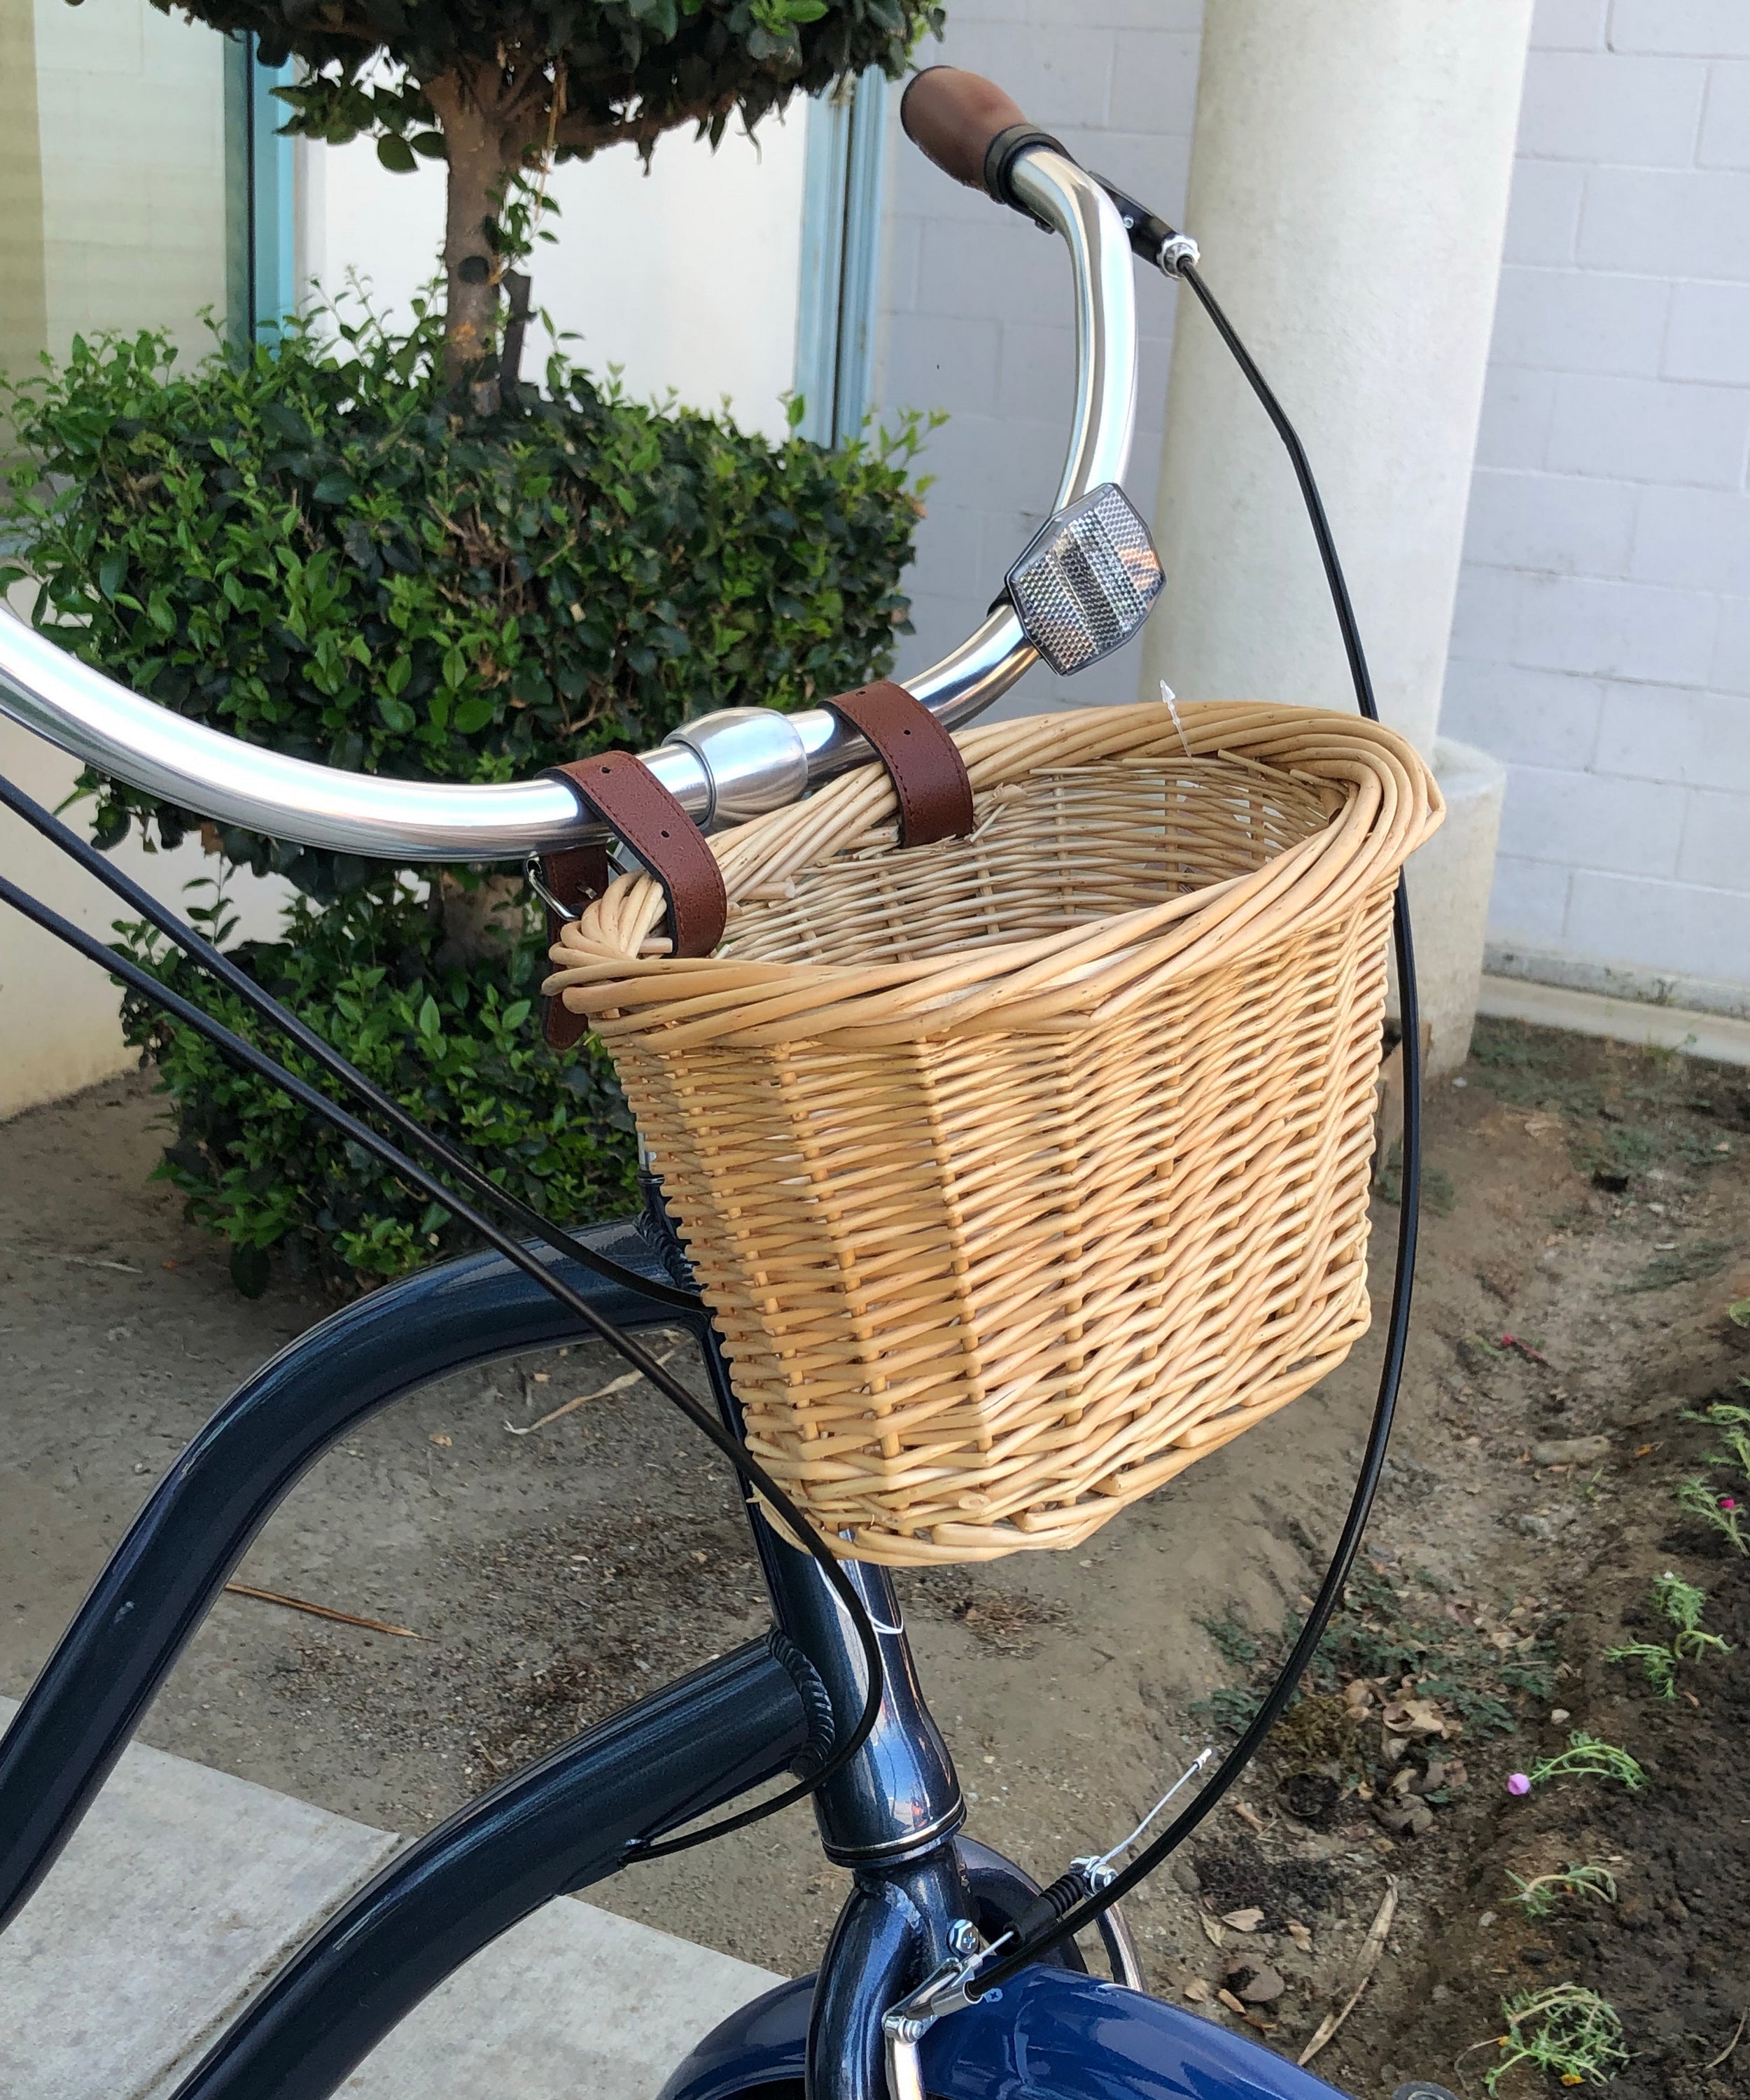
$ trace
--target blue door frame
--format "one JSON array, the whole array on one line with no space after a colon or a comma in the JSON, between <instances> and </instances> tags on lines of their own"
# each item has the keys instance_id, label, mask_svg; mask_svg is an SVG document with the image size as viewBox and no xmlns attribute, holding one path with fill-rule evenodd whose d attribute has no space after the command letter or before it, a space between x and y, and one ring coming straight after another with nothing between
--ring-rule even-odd
<instances>
[{"instance_id":1,"label":"blue door frame","mask_svg":"<svg viewBox=\"0 0 1750 2100\"><path fill-rule=\"evenodd\" d=\"M227 215L229 306L231 331L241 341L259 340L296 311L295 141L280 133L289 112L272 91L294 79L293 64L271 69L257 63L254 36L246 33L232 40L227 58L226 93L227 174L232 205Z\"/></svg>"}]
</instances>

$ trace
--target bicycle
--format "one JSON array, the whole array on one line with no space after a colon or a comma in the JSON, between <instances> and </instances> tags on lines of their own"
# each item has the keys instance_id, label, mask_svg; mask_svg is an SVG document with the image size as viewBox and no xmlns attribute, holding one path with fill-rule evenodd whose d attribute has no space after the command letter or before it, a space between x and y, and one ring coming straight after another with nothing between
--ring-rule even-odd
<instances>
[{"instance_id":1,"label":"bicycle","mask_svg":"<svg viewBox=\"0 0 1750 2100\"><path fill-rule=\"evenodd\" d=\"M531 1236L517 1239L371 1127L1 878L0 897L269 1074L474 1226L491 1250L413 1276L345 1308L280 1354L219 1410L154 1492L45 1666L0 1747L0 1926L29 1898L115 1764L143 1712L254 1534L309 1465L368 1414L456 1370L597 1334L611 1341L714 1441L742 1477L774 1629L633 1705L493 1789L395 1858L258 1992L179 2087L175 2100L322 2100L443 1977L543 1902L810 1795L826 1855L856 1877L816 1975L779 1987L703 2039L665 2085L663 2100L1107 2100L1173 2092L1307 2100L1334 2089L1255 2044L1147 1996L1117 1903L1212 1810L1291 1696L1347 1576L1383 1460L1407 1328L1414 1244L1418 1104L1413 965L1400 886L1396 920L1406 1072L1401 1231L1385 1374L1357 1490L1320 1595L1273 1691L1212 1780L1126 1868L1082 1860L1047 1889L965 1834L966 1808L947 1746L924 1701L890 1576L874 1563L835 1556L746 1449L729 1367L654 1178L640 1218L573 1235L509 1203L473 1163L437 1145L196 936L8 783L0 797L252 1004L375 1113ZM1140 527L1122 492L1136 381L1132 254L1192 285L1289 443L1326 564L1364 713L1373 712L1364 657L1309 469L1289 424L1197 273L1195 244L1078 163L990 84L942 67L917 77L906 98L906 130L945 170L1043 223L1069 245L1077 300L1077 392L1070 446L1051 522L1010 571L1005 594L972 638L910 684L790 717L738 708L694 723L580 799L574 776L477 788L349 775L237 743L130 695L12 620L0 622L0 708L91 764L225 823L387 859L530 860L531 879L556 914L572 911L609 829L665 881L679 942L700 826L769 810L873 754L920 794L918 748L997 699L1043 654L1061 669L1100 660L1140 627L1160 579L1138 556L1104 586L1087 537ZM692 1334L703 1354L716 1411L709 1414L631 1337L656 1323ZM1115 1980L1091 1976L1073 1935L1100 1927ZM699 1820L789 1774L789 1789L699 1829ZM658 820L677 805L691 821L674 840Z\"/></svg>"}]
</instances>

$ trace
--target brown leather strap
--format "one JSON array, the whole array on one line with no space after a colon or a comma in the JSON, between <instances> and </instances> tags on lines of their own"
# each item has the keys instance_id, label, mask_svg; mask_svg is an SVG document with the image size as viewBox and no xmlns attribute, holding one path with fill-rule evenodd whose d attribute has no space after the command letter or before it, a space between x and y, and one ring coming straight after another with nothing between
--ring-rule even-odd
<instances>
[{"instance_id":1,"label":"brown leather strap","mask_svg":"<svg viewBox=\"0 0 1750 2100\"><path fill-rule=\"evenodd\" d=\"M884 681L825 699L823 704L849 722L869 743L889 774L899 805L901 845L919 845L971 832L975 823L972 791L963 761L947 729L905 688L893 681Z\"/></svg>"},{"instance_id":2,"label":"brown leather strap","mask_svg":"<svg viewBox=\"0 0 1750 2100\"><path fill-rule=\"evenodd\" d=\"M716 858L681 805L637 758L625 752L611 751L549 770L563 778L656 878L666 896L673 953L685 956L707 955L721 939L727 920L727 896ZM561 902L581 907L606 889L609 876L606 856L599 848L583 848L545 857L542 880ZM545 1003L542 1031L550 1048L566 1048L587 1030L588 1021L553 999ZM549 938L558 937L549 914Z\"/></svg>"},{"instance_id":3,"label":"brown leather strap","mask_svg":"<svg viewBox=\"0 0 1750 2100\"><path fill-rule=\"evenodd\" d=\"M578 917L587 905L604 893L613 876L606 849L600 845L587 845L545 855L540 861L541 880L545 889L566 909L569 917Z\"/></svg>"},{"instance_id":4,"label":"brown leather strap","mask_svg":"<svg viewBox=\"0 0 1750 2100\"><path fill-rule=\"evenodd\" d=\"M571 849L544 857L540 862L541 880L548 893L566 907L568 916L578 916L588 904L606 892L612 874L605 848L596 845ZM557 1051L571 1048L588 1031L588 1016L572 1013L558 998L543 997L541 1016L542 1036L549 1047ZM546 944L549 949L557 942L563 920L549 905L545 912Z\"/></svg>"}]
</instances>

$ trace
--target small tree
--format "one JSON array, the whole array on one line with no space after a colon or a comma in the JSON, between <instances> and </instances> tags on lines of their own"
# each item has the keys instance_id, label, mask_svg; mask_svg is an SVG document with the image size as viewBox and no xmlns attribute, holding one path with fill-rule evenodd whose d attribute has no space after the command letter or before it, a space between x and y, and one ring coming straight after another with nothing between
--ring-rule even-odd
<instances>
[{"instance_id":1,"label":"small tree","mask_svg":"<svg viewBox=\"0 0 1750 2100\"><path fill-rule=\"evenodd\" d=\"M484 378L496 345L500 285L515 246L504 228L517 188L536 170L625 141L647 158L663 131L691 122L716 145L735 112L749 129L791 99L876 65L897 78L921 33L941 28L942 9L932 0L527 0L503 7L486 0L153 0L153 4L229 33L253 32L263 64L301 60L306 77L281 94L292 112L286 130L337 143L372 134L385 165L411 171L420 156L447 160L446 375L452 384Z\"/></svg>"}]
</instances>

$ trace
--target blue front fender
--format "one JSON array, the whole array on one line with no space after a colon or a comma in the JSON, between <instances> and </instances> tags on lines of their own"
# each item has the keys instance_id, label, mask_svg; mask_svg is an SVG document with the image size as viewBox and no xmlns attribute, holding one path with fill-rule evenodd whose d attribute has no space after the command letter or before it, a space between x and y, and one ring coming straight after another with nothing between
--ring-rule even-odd
<instances>
[{"instance_id":1,"label":"blue front fender","mask_svg":"<svg viewBox=\"0 0 1750 2100\"><path fill-rule=\"evenodd\" d=\"M1090 1977L1043 1965L1025 1971L997 1995L937 2023L922 2046L927 2089L937 2100L1345 2100L1339 2090L1259 2045L1194 2014ZM774 2086L801 2093L813 1978L786 1983L738 2011L703 2040L663 2087L660 2100L736 2100Z\"/></svg>"}]
</instances>

